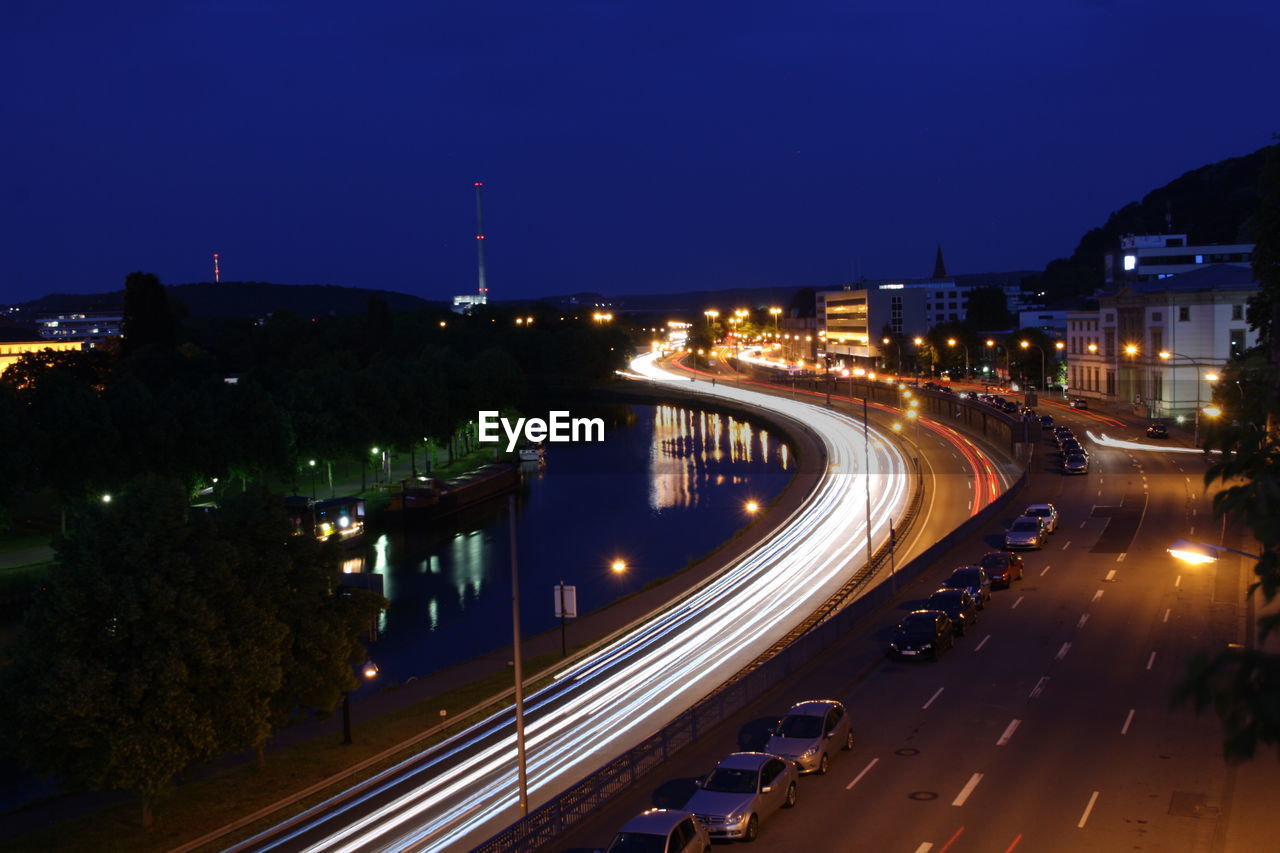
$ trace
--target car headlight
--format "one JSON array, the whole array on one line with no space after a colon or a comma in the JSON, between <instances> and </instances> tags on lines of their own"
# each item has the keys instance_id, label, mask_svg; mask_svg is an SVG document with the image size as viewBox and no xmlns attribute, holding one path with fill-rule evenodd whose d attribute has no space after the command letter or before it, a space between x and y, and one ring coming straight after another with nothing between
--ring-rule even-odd
<instances>
[{"instance_id":1,"label":"car headlight","mask_svg":"<svg viewBox=\"0 0 1280 853\"><path fill-rule=\"evenodd\" d=\"M932 649L934 644L931 642L929 643L924 643L921 645L921 649Z\"/></svg>"},{"instance_id":2,"label":"car headlight","mask_svg":"<svg viewBox=\"0 0 1280 853\"><path fill-rule=\"evenodd\" d=\"M812 758L817 752L817 747L810 747L803 752L801 756L802 759Z\"/></svg>"}]
</instances>

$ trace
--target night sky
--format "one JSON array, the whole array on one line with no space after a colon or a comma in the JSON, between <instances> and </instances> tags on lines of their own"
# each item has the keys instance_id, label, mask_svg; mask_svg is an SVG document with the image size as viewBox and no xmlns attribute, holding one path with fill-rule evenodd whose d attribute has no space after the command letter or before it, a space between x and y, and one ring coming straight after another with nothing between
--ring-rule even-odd
<instances>
[{"instance_id":1,"label":"night sky","mask_svg":"<svg viewBox=\"0 0 1280 853\"><path fill-rule=\"evenodd\" d=\"M116 291L129 271L150 270L170 284L212 280L211 253L220 252L224 279L378 287L440 300L475 288L474 181L484 181L490 297L500 299L593 290L611 294L768 285L827 286L856 275L928 275L940 241L951 273L1041 268L1117 208L1197 166L1257 150L1280 130L1274 49L1280 41L1280 3L1264 2L901 3L819 2L270 2L266 0L3 0L0 4L0 77L5 91L0 192L0 303L23 301L49 293Z\"/></svg>"}]
</instances>

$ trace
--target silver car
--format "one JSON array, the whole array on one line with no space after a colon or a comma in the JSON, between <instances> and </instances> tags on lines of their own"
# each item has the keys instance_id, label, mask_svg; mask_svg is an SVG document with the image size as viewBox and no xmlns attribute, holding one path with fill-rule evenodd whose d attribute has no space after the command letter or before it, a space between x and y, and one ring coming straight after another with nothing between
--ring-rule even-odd
<instances>
[{"instance_id":1,"label":"silver car","mask_svg":"<svg viewBox=\"0 0 1280 853\"><path fill-rule=\"evenodd\" d=\"M1042 547L1045 535L1044 524L1040 518L1028 516L1023 516L1016 519L1006 532L1004 539L1004 545L1006 549L1038 549Z\"/></svg>"},{"instance_id":2,"label":"silver car","mask_svg":"<svg viewBox=\"0 0 1280 853\"><path fill-rule=\"evenodd\" d=\"M1051 534L1056 531L1059 519L1059 514L1055 507L1052 503L1042 503L1040 504L1031 504L1024 511L1023 516L1041 518L1044 523L1046 532Z\"/></svg>"},{"instance_id":3,"label":"silver car","mask_svg":"<svg viewBox=\"0 0 1280 853\"><path fill-rule=\"evenodd\" d=\"M709 835L699 820L692 814L686 811L659 809L649 809L627 822L617 834L608 849L609 853L710 853L711 843Z\"/></svg>"},{"instance_id":4,"label":"silver car","mask_svg":"<svg viewBox=\"0 0 1280 853\"><path fill-rule=\"evenodd\" d=\"M854 747L854 738L849 717L842 703L835 700L813 700L795 704L773 730L764 751L786 758L794 763L801 773L825 774L828 770L830 753L839 748L850 750Z\"/></svg>"},{"instance_id":5,"label":"silver car","mask_svg":"<svg viewBox=\"0 0 1280 853\"><path fill-rule=\"evenodd\" d=\"M733 753L721 760L706 778L697 783L699 788L685 805L685 810L694 813L713 839L738 839L750 842L758 836L761 819L779 808L789 808L795 805L798 773L791 763L778 756L759 752Z\"/></svg>"}]
</instances>

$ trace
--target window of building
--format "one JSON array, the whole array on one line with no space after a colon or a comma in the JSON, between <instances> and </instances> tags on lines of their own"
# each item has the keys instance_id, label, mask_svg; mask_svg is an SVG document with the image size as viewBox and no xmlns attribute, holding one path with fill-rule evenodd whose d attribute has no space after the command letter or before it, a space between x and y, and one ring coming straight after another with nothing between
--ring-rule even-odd
<instances>
[{"instance_id":1,"label":"window of building","mask_svg":"<svg viewBox=\"0 0 1280 853\"><path fill-rule=\"evenodd\" d=\"M1163 321L1162 318L1162 312L1152 312L1152 322L1158 323Z\"/></svg>"},{"instance_id":2,"label":"window of building","mask_svg":"<svg viewBox=\"0 0 1280 853\"><path fill-rule=\"evenodd\" d=\"M1179 306L1178 311L1178 322L1190 322L1190 306Z\"/></svg>"},{"instance_id":3,"label":"window of building","mask_svg":"<svg viewBox=\"0 0 1280 853\"><path fill-rule=\"evenodd\" d=\"M1231 321L1240 321L1244 319L1244 315L1243 311L1244 307L1243 305L1231 305Z\"/></svg>"},{"instance_id":4,"label":"window of building","mask_svg":"<svg viewBox=\"0 0 1280 853\"><path fill-rule=\"evenodd\" d=\"M1108 312L1105 316L1105 321L1108 323L1113 323L1115 319L1114 313Z\"/></svg>"}]
</instances>

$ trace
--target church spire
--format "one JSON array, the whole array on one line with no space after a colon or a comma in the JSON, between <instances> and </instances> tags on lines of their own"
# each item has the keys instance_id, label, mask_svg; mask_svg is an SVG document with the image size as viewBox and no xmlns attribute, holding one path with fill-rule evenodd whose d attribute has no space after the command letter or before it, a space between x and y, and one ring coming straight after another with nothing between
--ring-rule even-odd
<instances>
[{"instance_id":1,"label":"church spire","mask_svg":"<svg viewBox=\"0 0 1280 853\"><path fill-rule=\"evenodd\" d=\"M947 274L940 243L937 246L935 264L932 277L936 279L946 278Z\"/></svg>"}]
</instances>

